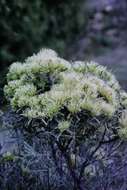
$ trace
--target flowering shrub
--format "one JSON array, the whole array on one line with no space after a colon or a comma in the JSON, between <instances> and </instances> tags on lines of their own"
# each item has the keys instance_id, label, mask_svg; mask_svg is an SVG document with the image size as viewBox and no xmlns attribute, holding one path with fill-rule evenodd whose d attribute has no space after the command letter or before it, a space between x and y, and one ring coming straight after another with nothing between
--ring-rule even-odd
<instances>
[{"instance_id":1,"label":"flowering shrub","mask_svg":"<svg viewBox=\"0 0 127 190\"><path fill-rule=\"evenodd\" d=\"M50 170L51 174L54 178L50 177L50 181L54 180L55 189L59 188L59 179L66 179L64 185L66 188L79 190L83 190L86 185L86 181L90 180L94 177L98 175L102 177L102 171L100 167L101 166L112 168L112 163L111 156L114 155L114 150L119 147L122 138L127 138L127 94L121 88L114 75L104 67L94 62L80 62L82 61L70 62L60 58L54 50L42 49L39 53L27 58L23 63L17 62L12 64L7 75L7 84L4 89L5 94L14 112L22 116L25 121L22 125L27 130L20 130L21 128L16 124L17 128L24 136L24 143L23 141L24 152L36 156L36 162L39 164L40 170L44 170L43 166L46 164ZM26 147L25 140L30 145ZM111 142L111 146L107 143ZM107 162L109 158L111 162ZM47 179L49 183L49 175ZM69 187L68 180L69 182L71 187Z\"/></svg>"},{"instance_id":2,"label":"flowering shrub","mask_svg":"<svg viewBox=\"0 0 127 190\"><path fill-rule=\"evenodd\" d=\"M60 118L59 119L58 126L62 131L68 129L71 125L72 118L77 114L83 112L87 112L92 117L96 117L100 116L110 118L114 117L116 113L121 112L120 109L125 110L127 105L127 94L121 90L120 86L114 75L109 72L106 68L96 63L92 62L83 62L77 61L73 63L67 61L59 57L53 50L43 49L37 54L27 58L24 63L17 62L12 64L7 75L8 84L6 85L4 90L7 98L9 100L12 107L15 111L19 111L22 115L31 119L43 118L45 120L51 120L56 117ZM119 119L122 133L126 131L126 115L124 110L124 119L123 116Z\"/></svg>"}]
</instances>

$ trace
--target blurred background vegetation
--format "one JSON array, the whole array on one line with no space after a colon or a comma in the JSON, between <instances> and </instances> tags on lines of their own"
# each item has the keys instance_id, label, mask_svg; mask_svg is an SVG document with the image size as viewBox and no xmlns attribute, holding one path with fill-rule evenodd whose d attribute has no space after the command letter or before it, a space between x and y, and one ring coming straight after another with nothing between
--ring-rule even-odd
<instances>
[{"instance_id":1,"label":"blurred background vegetation","mask_svg":"<svg viewBox=\"0 0 127 190\"><path fill-rule=\"evenodd\" d=\"M57 51L62 56L71 60L80 59L91 59L97 61L102 64L108 65L112 69L117 71L116 73L118 80L123 81L125 89L127 80L125 70L127 57L126 53L127 47L126 29L127 21L127 0L89 0L56 0L52 1L48 0L14 0L10 1L6 0L1 0L0 3L0 75L0 103L3 103L3 87L6 81L6 73L9 65L15 61L22 61L26 57L35 53L40 49L44 47L51 48Z\"/></svg>"},{"instance_id":2,"label":"blurred background vegetation","mask_svg":"<svg viewBox=\"0 0 127 190\"><path fill-rule=\"evenodd\" d=\"M68 44L75 40L76 35L81 32L86 20L85 14L82 10L82 0L70 1L72 0L64 0L66 1L58 0L53 1L47 0L38 0L34 1L28 0L13 0L9 2L8 0L0 0L0 18L1 31L0 42L1 48L0 55L1 63L2 65L12 63L10 62L23 59L27 56L30 55L34 52L37 52L41 47L45 47L52 48L58 51L59 53L64 54Z\"/></svg>"}]
</instances>

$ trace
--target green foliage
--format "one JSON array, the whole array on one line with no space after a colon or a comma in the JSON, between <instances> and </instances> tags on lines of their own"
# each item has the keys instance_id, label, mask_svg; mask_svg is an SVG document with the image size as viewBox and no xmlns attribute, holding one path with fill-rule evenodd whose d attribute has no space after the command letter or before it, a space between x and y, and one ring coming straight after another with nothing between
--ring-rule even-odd
<instances>
[{"instance_id":1,"label":"green foliage","mask_svg":"<svg viewBox=\"0 0 127 190\"><path fill-rule=\"evenodd\" d=\"M67 130L68 130L68 129L70 126L70 122L68 121L61 121L58 126L59 129L61 133Z\"/></svg>"},{"instance_id":2,"label":"green foliage","mask_svg":"<svg viewBox=\"0 0 127 190\"><path fill-rule=\"evenodd\" d=\"M71 63L61 58L52 50L42 49L39 53L27 58L24 63L17 62L12 64L7 75L7 79L8 83L4 88L5 94L11 105L14 110L18 112L19 111L24 116L30 119L37 119L37 118L49 120L59 116L61 118L58 125L59 130L62 132L66 131L71 125L71 121L73 117L82 112L88 112L91 117L105 117L110 119L114 117L121 109L125 111L127 107L126 104L127 96L125 92L122 91L114 75L109 72L106 68L96 63L92 62L77 62ZM124 120L122 115L119 120L120 126L124 123L123 125L126 126L126 120ZM68 114L68 118L66 115L64 109Z\"/></svg>"}]
</instances>

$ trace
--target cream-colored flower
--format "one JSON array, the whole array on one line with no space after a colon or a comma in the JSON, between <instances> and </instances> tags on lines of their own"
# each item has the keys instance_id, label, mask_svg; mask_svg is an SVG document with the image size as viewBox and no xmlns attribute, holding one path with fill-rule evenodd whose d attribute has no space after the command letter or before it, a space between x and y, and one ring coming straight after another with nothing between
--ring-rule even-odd
<instances>
[{"instance_id":1,"label":"cream-colored flower","mask_svg":"<svg viewBox=\"0 0 127 190\"><path fill-rule=\"evenodd\" d=\"M70 122L68 121L61 121L60 123L59 121L58 128L60 131L62 133L67 130L68 130L70 126Z\"/></svg>"},{"instance_id":2,"label":"cream-colored flower","mask_svg":"<svg viewBox=\"0 0 127 190\"><path fill-rule=\"evenodd\" d=\"M8 83L5 87L4 91L12 106L15 110L20 108L23 112L24 115L32 118L41 117L47 117L51 118L58 114L65 106L71 114L75 114L83 110L89 111L92 116L104 115L110 117L114 115L115 111L119 109L120 105L125 101L121 94L122 98L119 98L119 85L115 78L111 73L107 71L106 67L102 66L97 63L93 62L85 62L79 61L71 63L59 57L55 51L46 49L42 49L39 53L35 54L27 59L23 64L18 62L11 65L8 75L7 74Z\"/></svg>"}]
</instances>

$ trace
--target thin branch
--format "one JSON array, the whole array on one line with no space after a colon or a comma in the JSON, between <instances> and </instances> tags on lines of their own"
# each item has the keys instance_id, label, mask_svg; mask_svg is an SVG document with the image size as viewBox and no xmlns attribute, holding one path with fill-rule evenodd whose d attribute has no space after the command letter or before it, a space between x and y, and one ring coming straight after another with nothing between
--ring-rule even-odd
<instances>
[{"instance_id":1,"label":"thin branch","mask_svg":"<svg viewBox=\"0 0 127 190\"><path fill-rule=\"evenodd\" d=\"M106 144L117 141L118 139L119 141L119 137L117 136L113 138L108 140L102 141L101 140L101 144Z\"/></svg>"},{"instance_id":2,"label":"thin branch","mask_svg":"<svg viewBox=\"0 0 127 190\"><path fill-rule=\"evenodd\" d=\"M101 143L103 140L106 132L106 128L105 127L102 137L97 146L92 152L89 156L89 158L88 158L83 162L80 173L79 178L80 181L83 176L84 171L85 167L89 165L89 162L93 156L100 147L102 143Z\"/></svg>"},{"instance_id":3,"label":"thin branch","mask_svg":"<svg viewBox=\"0 0 127 190\"><path fill-rule=\"evenodd\" d=\"M65 159L69 170L73 179L75 185L74 190L83 190L80 184L80 182L77 176L76 175L74 170L73 169L71 165L69 154L67 153L66 152L65 148L62 147L58 141L56 142L58 147Z\"/></svg>"}]
</instances>

